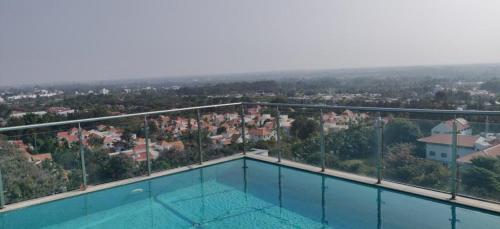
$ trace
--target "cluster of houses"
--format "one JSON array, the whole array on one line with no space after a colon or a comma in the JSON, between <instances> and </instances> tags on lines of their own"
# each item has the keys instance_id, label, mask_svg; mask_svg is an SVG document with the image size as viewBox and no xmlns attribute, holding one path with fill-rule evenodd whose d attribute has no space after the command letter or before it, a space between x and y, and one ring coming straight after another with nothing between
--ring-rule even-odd
<instances>
[{"instance_id":1,"label":"cluster of houses","mask_svg":"<svg viewBox=\"0 0 500 229\"><path fill-rule=\"evenodd\" d=\"M323 115L324 128L327 131L333 132L343 130L348 128L350 124L359 122L360 121L366 120L369 118L368 114L364 113L356 113L349 110L346 110L340 114L336 114L335 112L331 112L324 114Z\"/></svg>"},{"instance_id":2,"label":"cluster of houses","mask_svg":"<svg viewBox=\"0 0 500 229\"><path fill-rule=\"evenodd\" d=\"M457 163L465 165L470 164L472 159L482 156L489 157L495 157L500 156L499 135L492 133L483 133L479 135L473 135L472 128L468 121L462 118L458 118L442 122L431 129L431 136L429 136L418 139L418 141L425 144L426 152L426 158L447 164L451 162L452 158L452 144L453 122L456 121L457 139Z\"/></svg>"},{"instance_id":3,"label":"cluster of houses","mask_svg":"<svg viewBox=\"0 0 500 229\"><path fill-rule=\"evenodd\" d=\"M159 153L163 150L171 150L180 151L184 150L184 145L181 140L173 141L152 142L150 139L147 145L144 138L139 138L134 133L128 141L133 141L133 146L129 149L125 149L119 144L125 140L121 138L123 134L123 129L111 126L99 125L96 128L89 131L82 129L82 144L89 148L98 147L103 147L108 149L111 151L110 156L114 156L120 154L124 154L131 157L133 160L138 162L147 160L147 146L149 147L150 158L155 159L159 157ZM66 143L71 144L79 141L79 134L77 128L73 128L68 131L57 132L57 137L60 143ZM91 138L98 139L103 143L96 146L92 144Z\"/></svg>"},{"instance_id":4,"label":"cluster of houses","mask_svg":"<svg viewBox=\"0 0 500 229\"><path fill-rule=\"evenodd\" d=\"M148 122L155 126L155 131L169 136L162 139L169 139L160 141L150 140L147 145L146 140L135 135L123 139L123 129L111 126L99 125L90 130L82 129L82 144L88 148L98 147L108 149L110 156L124 154L139 162L147 159L147 151L152 159L157 159L163 150L182 152L186 146L182 139L191 131L199 129L197 119L187 117L159 115L155 118L149 118ZM211 148L221 148L228 145L242 142L240 115L236 112L215 113L215 112L202 114L200 122L201 128L207 132ZM264 113L264 107L257 106L247 109L247 113L244 117L246 125L245 140L255 142L276 139L277 117ZM339 114L332 112L323 114L324 127L326 131L336 131L348 128L348 124L369 118L367 114L361 113L355 113L347 110ZM72 128L66 131L57 132L56 136L60 144L67 144L72 147L79 142L79 132L77 128ZM21 150L29 160L37 163L43 160L52 158L50 153L38 154L30 154L30 147L19 140L10 142ZM295 120L285 115L279 115L280 126L285 133L289 133ZM60 107L53 107L48 112L71 112L70 110ZM128 148L124 147L125 140L128 144Z\"/></svg>"}]
</instances>

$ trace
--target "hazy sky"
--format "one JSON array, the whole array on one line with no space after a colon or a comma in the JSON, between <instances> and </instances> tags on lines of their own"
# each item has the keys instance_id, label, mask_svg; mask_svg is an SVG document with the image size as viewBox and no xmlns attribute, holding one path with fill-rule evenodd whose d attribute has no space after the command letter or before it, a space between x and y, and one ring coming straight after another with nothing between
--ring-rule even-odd
<instances>
[{"instance_id":1,"label":"hazy sky","mask_svg":"<svg viewBox=\"0 0 500 229\"><path fill-rule=\"evenodd\" d=\"M147 0L0 0L0 85L27 83L94 80L169 76L182 75L282 70L354 67L500 62L500 0L494 0Z\"/></svg>"}]
</instances>

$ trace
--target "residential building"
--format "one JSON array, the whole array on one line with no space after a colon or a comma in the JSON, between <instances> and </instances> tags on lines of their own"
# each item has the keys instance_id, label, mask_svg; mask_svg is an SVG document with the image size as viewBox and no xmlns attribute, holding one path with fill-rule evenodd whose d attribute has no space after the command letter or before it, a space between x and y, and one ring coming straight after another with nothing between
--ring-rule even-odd
<instances>
[{"instance_id":1,"label":"residential building","mask_svg":"<svg viewBox=\"0 0 500 229\"><path fill-rule=\"evenodd\" d=\"M432 135L443 134L452 134L453 124L453 119L442 122L430 130ZM467 120L466 120L462 118L457 118L456 121L457 129L457 133L460 135L472 135L472 129Z\"/></svg>"},{"instance_id":2,"label":"residential building","mask_svg":"<svg viewBox=\"0 0 500 229\"><path fill-rule=\"evenodd\" d=\"M254 128L249 130L249 132L250 140L255 142L260 141L264 141L271 140L274 136L275 135L274 131L269 129L270 128L263 127L259 127L261 128Z\"/></svg>"},{"instance_id":3,"label":"residential building","mask_svg":"<svg viewBox=\"0 0 500 229\"><path fill-rule=\"evenodd\" d=\"M34 114L35 115L42 116L46 114L48 112L44 111L28 112L23 112L15 111L11 113L10 117L13 118L21 118L30 113Z\"/></svg>"},{"instance_id":4,"label":"residential building","mask_svg":"<svg viewBox=\"0 0 500 229\"><path fill-rule=\"evenodd\" d=\"M52 113L63 116L67 116L68 114L72 114L76 111L74 109L63 107L50 107L47 111L50 113Z\"/></svg>"},{"instance_id":5,"label":"residential building","mask_svg":"<svg viewBox=\"0 0 500 229\"><path fill-rule=\"evenodd\" d=\"M447 163L451 162L452 144L452 134L437 134L434 135L418 139L418 141L426 144L426 158L429 159L442 162ZM457 158L465 156L474 152L480 150L484 149L490 146L488 142L486 142L485 138L479 136L457 135Z\"/></svg>"},{"instance_id":6,"label":"residential building","mask_svg":"<svg viewBox=\"0 0 500 229\"><path fill-rule=\"evenodd\" d=\"M132 158L134 161L139 162L146 161L147 159L147 149L146 144L140 144L129 150L124 151L120 152ZM154 160L158 158L159 157L159 153L155 148L156 143L150 143L149 146L149 151L150 159ZM115 155L117 154L113 154L110 156Z\"/></svg>"},{"instance_id":7,"label":"residential building","mask_svg":"<svg viewBox=\"0 0 500 229\"><path fill-rule=\"evenodd\" d=\"M178 140L179 141L173 141L169 142L167 141L163 141L159 144L157 144L156 143L155 148L160 151L165 150L173 150L177 152L179 152L183 151L185 147L182 141Z\"/></svg>"},{"instance_id":8,"label":"residential building","mask_svg":"<svg viewBox=\"0 0 500 229\"><path fill-rule=\"evenodd\" d=\"M108 89L104 88L103 87L100 91L100 92L102 95L106 95L109 94L110 91Z\"/></svg>"},{"instance_id":9,"label":"residential building","mask_svg":"<svg viewBox=\"0 0 500 229\"><path fill-rule=\"evenodd\" d=\"M467 165L471 164L473 159L481 157L491 158L495 158L500 157L500 144L497 144L490 147L485 148L485 149L474 152L459 158L457 162L462 165Z\"/></svg>"}]
</instances>

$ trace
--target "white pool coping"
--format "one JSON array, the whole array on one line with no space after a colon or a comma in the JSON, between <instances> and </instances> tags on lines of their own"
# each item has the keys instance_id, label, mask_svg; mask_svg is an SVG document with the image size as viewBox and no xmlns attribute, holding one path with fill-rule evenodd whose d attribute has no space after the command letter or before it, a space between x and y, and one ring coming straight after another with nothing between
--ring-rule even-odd
<instances>
[{"instance_id":1,"label":"white pool coping","mask_svg":"<svg viewBox=\"0 0 500 229\"><path fill-rule=\"evenodd\" d=\"M436 191L383 180L379 185L376 178L368 177L350 173L330 169L326 169L321 173L321 168L292 161L283 159L279 164L276 158L262 155L248 153L244 155L240 153L234 155L217 159L206 161L202 164L190 165L154 173L149 176L144 176L106 183L93 186L89 186L84 190L76 190L25 201L20 202L7 205L2 209L0 209L0 213L6 212L41 204L57 200L73 197L120 186L161 177L208 166L247 157L247 158L285 166L315 173L322 174L360 183L402 192L438 200L493 212L500 214L500 204L480 200L461 196L457 196L455 200L450 200L451 194Z\"/></svg>"}]
</instances>

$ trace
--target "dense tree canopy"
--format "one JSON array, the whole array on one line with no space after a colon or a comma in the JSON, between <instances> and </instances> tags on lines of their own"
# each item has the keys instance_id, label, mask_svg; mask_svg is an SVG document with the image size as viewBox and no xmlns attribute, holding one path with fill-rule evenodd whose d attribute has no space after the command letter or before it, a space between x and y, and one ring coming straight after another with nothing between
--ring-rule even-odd
<instances>
[{"instance_id":1,"label":"dense tree canopy","mask_svg":"<svg viewBox=\"0 0 500 229\"><path fill-rule=\"evenodd\" d=\"M30 198L42 197L56 193L67 191L66 178L62 168L56 164L48 162L44 163L40 166L29 162L20 152L11 145L4 141L0 141L0 168L6 192L5 198L7 203L11 203L16 202Z\"/></svg>"},{"instance_id":2,"label":"dense tree canopy","mask_svg":"<svg viewBox=\"0 0 500 229\"><path fill-rule=\"evenodd\" d=\"M419 127L414 123L406 119L396 118L389 122L384 128L384 144L389 145L400 143L415 143L418 138L423 137Z\"/></svg>"},{"instance_id":3,"label":"dense tree canopy","mask_svg":"<svg viewBox=\"0 0 500 229\"><path fill-rule=\"evenodd\" d=\"M384 158L384 177L387 179L396 181L435 189L446 190L450 175L448 168L441 163L416 157L414 155L415 149L415 145L402 143L404 144L396 144L388 148L387 152Z\"/></svg>"},{"instance_id":4,"label":"dense tree canopy","mask_svg":"<svg viewBox=\"0 0 500 229\"><path fill-rule=\"evenodd\" d=\"M481 197L485 198L491 198L500 201L500 157L495 158L479 157L472 160L472 165L466 167L462 169L463 171L462 178L464 190L467 194Z\"/></svg>"},{"instance_id":5,"label":"dense tree canopy","mask_svg":"<svg viewBox=\"0 0 500 229\"><path fill-rule=\"evenodd\" d=\"M319 125L317 121L308 118L303 116L297 116L294 121L291 128L291 133L296 137L303 140L309 138L311 135L319 133Z\"/></svg>"}]
</instances>

